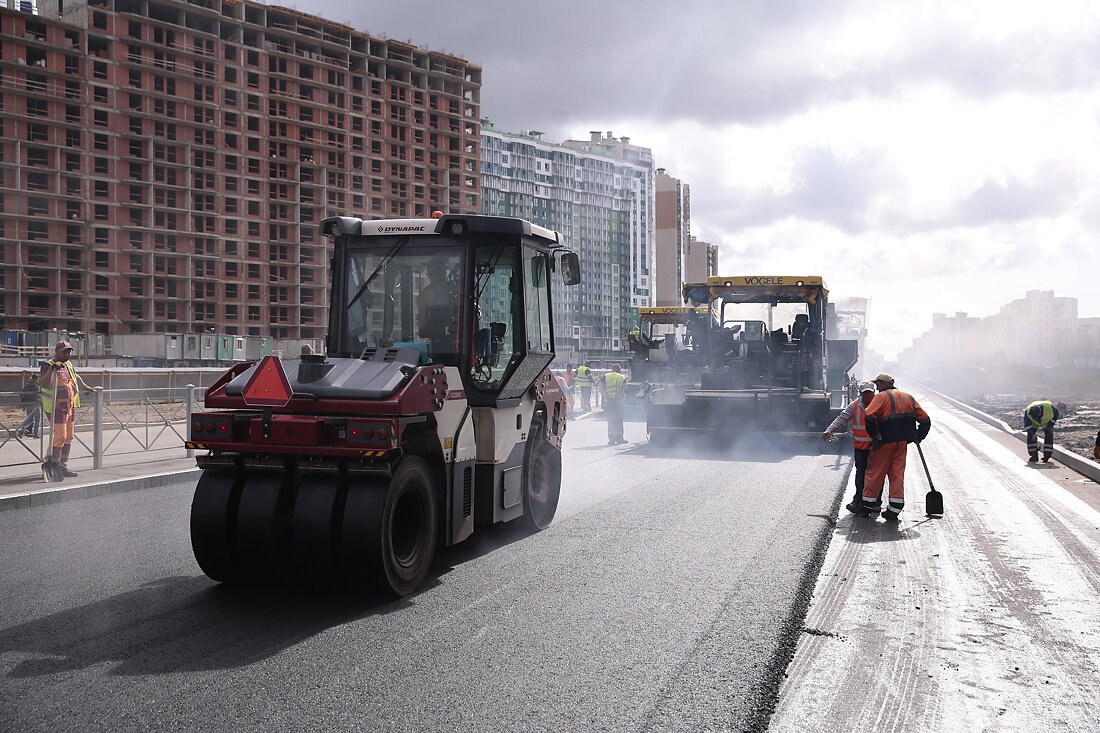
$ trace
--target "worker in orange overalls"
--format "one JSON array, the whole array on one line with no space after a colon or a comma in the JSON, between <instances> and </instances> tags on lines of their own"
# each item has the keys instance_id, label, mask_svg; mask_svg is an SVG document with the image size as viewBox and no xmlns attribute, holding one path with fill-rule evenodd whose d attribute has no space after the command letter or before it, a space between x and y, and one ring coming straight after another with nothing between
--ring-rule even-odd
<instances>
[{"instance_id":1,"label":"worker in orange overalls","mask_svg":"<svg viewBox=\"0 0 1100 733\"><path fill-rule=\"evenodd\" d=\"M71 360L74 347L67 341L60 341L56 344L54 358L42 363L39 380L42 390L43 412L51 423L51 451L45 461L58 464L64 477L74 477L78 474L68 468L68 459L74 434L75 414L80 405L80 389L91 390L90 386L77 374Z\"/></svg>"},{"instance_id":2,"label":"worker in orange overalls","mask_svg":"<svg viewBox=\"0 0 1100 733\"><path fill-rule=\"evenodd\" d=\"M892 375L881 373L873 381L879 391L865 409L866 427L871 439L871 448L861 505L847 507L856 516L868 516L877 511L885 481L889 478L889 495L888 508L881 514L885 521L896 522L904 505L904 475L908 443L922 441L928 434L931 424L929 416L912 396L895 388Z\"/></svg>"}]
</instances>

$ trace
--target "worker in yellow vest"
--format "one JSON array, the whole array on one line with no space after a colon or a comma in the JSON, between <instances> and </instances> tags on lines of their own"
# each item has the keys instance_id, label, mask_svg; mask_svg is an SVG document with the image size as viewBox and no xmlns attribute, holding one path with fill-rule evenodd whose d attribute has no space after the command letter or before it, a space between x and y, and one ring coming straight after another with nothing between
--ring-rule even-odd
<instances>
[{"instance_id":1,"label":"worker in yellow vest","mask_svg":"<svg viewBox=\"0 0 1100 733\"><path fill-rule=\"evenodd\" d=\"M614 364L611 371L604 376L603 384L604 404L604 412L607 420L608 438L608 444L612 446L628 442L624 438L623 418L627 379L621 372L620 364Z\"/></svg>"},{"instance_id":2,"label":"worker in yellow vest","mask_svg":"<svg viewBox=\"0 0 1100 733\"><path fill-rule=\"evenodd\" d=\"M586 361L582 366L577 369L576 376L576 385L580 389L581 397L581 407L580 412L590 412L592 389L594 382L590 362Z\"/></svg>"}]
</instances>

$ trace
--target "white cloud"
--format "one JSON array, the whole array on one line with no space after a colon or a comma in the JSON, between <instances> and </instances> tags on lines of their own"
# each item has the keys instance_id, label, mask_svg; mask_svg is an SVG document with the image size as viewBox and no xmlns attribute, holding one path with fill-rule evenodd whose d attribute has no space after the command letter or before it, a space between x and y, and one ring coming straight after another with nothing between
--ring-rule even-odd
<instances>
[{"instance_id":1,"label":"white cloud","mask_svg":"<svg viewBox=\"0 0 1100 733\"><path fill-rule=\"evenodd\" d=\"M668 5L610 0L598 6L567 0L547 5L475 0L458 8L421 0L371 6L339 0L323 12L360 29L444 50L483 65L482 113L503 130L541 129L545 139L586 138L590 129L609 130L651 148L659 165L692 186L693 233L722 247L722 271L820 272L838 295L870 295L873 303L871 344L890 354L930 327L932 312L987 314L1036 287L1079 298L1081 315L1100 314L1100 291L1090 280L1100 266L1094 233L1100 225L1100 4L1092 0L924 0L736 0L692 0Z\"/></svg>"}]
</instances>

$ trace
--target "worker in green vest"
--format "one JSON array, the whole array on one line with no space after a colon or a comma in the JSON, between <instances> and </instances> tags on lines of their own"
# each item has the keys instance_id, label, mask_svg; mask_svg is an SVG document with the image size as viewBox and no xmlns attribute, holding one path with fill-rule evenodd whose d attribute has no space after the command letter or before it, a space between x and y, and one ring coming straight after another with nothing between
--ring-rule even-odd
<instances>
[{"instance_id":1,"label":"worker in green vest","mask_svg":"<svg viewBox=\"0 0 1100 733\"><path fill-rule=\"evenodd\" d=\"M581 393L581 408L580 412L590 412L592 389L594 382L590 362L586 361L582 366L577 369L576 376L576 384Z\"/></svg>"},{"instance_id":2,"label":"worker in green vest","mask_svg":"<svg viewBox=\"0 0 1100 733\"><path fill-rule=\"evenodd\" d=\"M608 438L608 444L612 446L628 442L624 438L623 417L627 378L621 372L620 364L613 364L611 372L606 374L603 381L604 411L607 420Z\"/></svg>"},{"instance_id":3,"label":"worker in green vest","mask_svg":"<svg viewBox=\"0 0 1100 733\"><path fill-rule=\"evenodd\" d=\"M1039 456L1038 431L1042 430L1044 434L1043 455L1042 462L1047 462L1051 459L1053 452L1053 437L1055 421L1060 417L1058 410L1050 400L1036 400L1029 404L1024 412L1024 426L1027 436L1027 450L1029 454L1029 462L1038 462Z\"/></svg>"}]
</instances>

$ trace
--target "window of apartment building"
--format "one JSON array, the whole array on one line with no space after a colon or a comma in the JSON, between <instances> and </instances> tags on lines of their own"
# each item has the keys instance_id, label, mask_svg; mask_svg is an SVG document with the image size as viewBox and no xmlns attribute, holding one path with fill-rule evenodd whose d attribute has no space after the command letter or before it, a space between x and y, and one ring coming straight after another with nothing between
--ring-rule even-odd
<instances>
[{"instance_id":1,"label":"window of apartment building","mask_svg":"<svg viewBox=\"0 0 1100 733\"><path fill-rule=\"evenodd\" d=\"M140 277L128 277L129 287L129 293L135 295L144 295L144 278Z\"/></svg>"},{"instance_id":2,"label":"window of apartment building","mask_svg":"<svg viewBox=\"0 0 1100 733\"><path fill-rule=\"evenodd\" d=\"M238 103L237 94L236 90L227 89L223 89L223 106L236 107Z\"/></svg>"},{"instance_id":3,"label":"window of apartment building","mask_svg":"<svg viewBox=\"0 0 1100 733\"><path fill-rule=\"evenodd\" d=\"M233 300L239 298L239 286L235 283L224 283L225 299Z\"/></svg>"},{"instance_id":4,"label":"window of apartment building","mask_svg":"<svg viewBox=\"0 0 1100 733\"><path fill-rule=\"evenodd\" d=\"M27 114L31 116L48 116L49 112L49 106L46 100L32 98L27 100Z\"/></svg>"},{"instance_id":5,"label":"window of apartment building","mask_svg":"<svg viewBox=\"0 0 1100 733\"><path fill-rule=\"evenodd\" d=\"M248 285L248 296L247 296L249 300L259 300L260 296L260 285Z\"/></svg>"},{"instance_id":6,"label":"window of apartment building","mask_svg":"<svg viewBox=\"0 0 1100 733\"><path fill-rule=\"evenodd\" d=\"M131 248L138 249L144 249L144 238L142 233L137 231L132 231L129 235L129 240ZM131 263L133 263L133 259L131 259Z\"/></svg>"},{"instance_id":7,"label":"window of apartment building","mask_svg":"<svg viewBox=\"0 0 1100 733\"><path fill-rule=\"evenodd\" d=\"M80 225L68 225L66 228L66 243L71 244L80 244L82 241L82 233Z\"/></svg>"},{"instance_id":8,"label":"window of apartment building","mask_svg":"<svg viewBox=\"0 0 1100 733\"><path fill-rule=\"evenodd\" d=\"M260 275L260 269L259 264L251 263L247 265L247 277L250 279L259 279Z\"/></svg>"},{"instance_id":9,"label":"window of apartment building","mask_svg":"<svg viewBox=\"0 0 1100 733\"><path fill-rule=\"evenodd\" d=\"M238 263L234 262L226 262L224 267L225 271L225 278L236 278L238 275Z\"/></svg>"},{"instance_id":10,"label":"window of apartment building","mask_svg":"<svg viewBox=\"0 0 1100 733\"><path fill-rule=\"evenodd\" d=\"M48 265L50 248L43 246L28 246L28 263L34 265Z\"/></svg>"},{"instance_id":11,"label":"window of apartment building","mask_svg":"<svg viewBox=\"0 0 1100 733\"><path fill-rule=\"evenodd\" d=\"M93 94L93 102L99 104L108 104L108 90L106 87L98 86L92 86Z\"/></svg>"},{"instance_id":12,"label":"window of apartment building","mask_svg":"<svg viewBox=\"0 0 1100 733\"><path fill-rule=\"evenodd\" d=\"M131 300L129 303L129 313L131 318L139 320L144 319L145 310L143 301L137 300ZM134 323L131 326L131 332L136 332L140 333L141 325L142 324Z\"/></svg>"},{"instance_id":13,"label":"window of apartment building","mask_svg":"<svg viewBox=\"0 0 1100 733\"><path fill-rule=\"evenodd\" d=\"M145 213L143 210L132 207L128 209L129 221L130 226L136 226L138 227L145 226ZM171 215L174 223L175 214ZM169 228L175 228L174 226Z\"/></svg>"},{"instance_id":14,"label":"window of apartment building","mask_svg":"<svg viewBox=\"0 0 1100 733\"><path fill-rule=\"evenodd\" d=\"M260 222L250 221L247 228L248 237L253 238L260 238Z\"/></svg>"},{"instance_id":15,"label":"window of apartment building","mask_svg":"<svg viewBox=\"0 0 1100 733\"><path fill-rule=\"evenodd\" d=\"M48 199L40 197L28 197L27 202L27 213L31 216L36 216L47 215L49 212L49 203Z\"/></svg>"},{"instance_id":16,"label":"window of apartment building","mask_svg":"<svg viewBox=\"0 0 1100 733\"><path fill-rule=\"evenodd\" d=\"M109 300L105 298L95 298L95 315L109 315Z\"/></svg>"},{"instance_id":17,"label":"window of apartment building","mask_svg":"<svg viewBox=\"0 0 1100 733\"><path fill-rule=\"evenodd\" d=\"M237 171L239 166L239 160L237 156L233 155L224 155L224 166L226 170L233 171Z\"/></svg>"},{"instance_id":18,"label":"window of apartment building","mask_svg":"<svg viewBox=\"0 0 1100 733\"><path fill-rule=\"evenodd\" d=\"M140 69L129 69L128 80L129 86L137 88L142 88L143 82L143 75ZM131 95L132 98L135 95ZM140 50L139 55L140 57Z\"/></svg>"},{"instance_id":19,"label":"window of apartment building","mask_svg":"<svg viewBox=\"0 0 1100 733\"><path fill-rule=\"evenodd\" d=\"M225 190L230 192L234 192L238 191L239 179L235 177L229 176L224 177L224 186Z\"/></svg>"},{"instance_id":20,"label":"window of apartment building","mask_svg":"<svg viewBox=\"0 0 1100 733\"><path fill-rule=\"evenodd\" d=\"M110 189L109 182L104 180L95 180L93 187L93 195L97 198L110 198Z\"/></svg>"},{"instance_id":21,"label":"window of apartment building","mask_svg":"<svg viewBox=\"0 0 1100 733\"><path fill-rule=\"evenodd\" d=\"M136 254L131 254L129 260L129 266L131 271L138 272L143 272L143 259L142 255Z\"/></svg>"},{"instance_id":22,"label":"window of apartment building","mask_svg":"<svg viewBox=\"0 0 1100 733\"><path fill-rule=\"evenodd\" d=\"M27 123L27 141L48 141L49 137L48 127L46 125L38 123Z\"/></svg>"},{"instance_id":23,"label":"window of apartment building","mask_svg":"<svg viewBox=\"0 0 1100 733\"><path fill-rule=\"evenodd\" d=\"M32 241L49 239L49 224L45 222L28 222L27 238Z\"/></svg>"},{"instance_id":24,"label":"window of apartment building","mask_svg":"<svg viewBox=\"0 0 1100 733\"><path fill-rule=\"evenodd\" d=\"M260 321L260 306L247 306L247 319L250 321Z\"/></svg>"},{"instance_id":25,"label":"window of apartment building","mask_svg":"<svg viewBox=\"0 0 1100 733\"><path fill-rule=\"evenodd\" d=\"M65 81L65 99L79 99L81 95L80 92L81 87L79 81ZM75 71L69 73L67 69L67 74L74 75L79 74L79 68Z\"/></svg>"},{"instance_id":26,"label":"window of apartment building","mask_svg":"<svg viewBox=\"0 0 1100 733\"><path fill-rule=\"evenodd\" d=\"M72 148L79 148L82 144L82 135L80 130L66 129L66 146Z\"/></svg>"},{"instance_id":27,"label":"window of apartment building","mask_svg":"<svg viewBox=\"0 0 1100 733\"><path fill-rule=\"evenodd\" d=\"M95 150L108 151L109 149L109 137L105 134L97 134L99 133L93 135L93 146Z\"/></svg>"}]
</instances>

